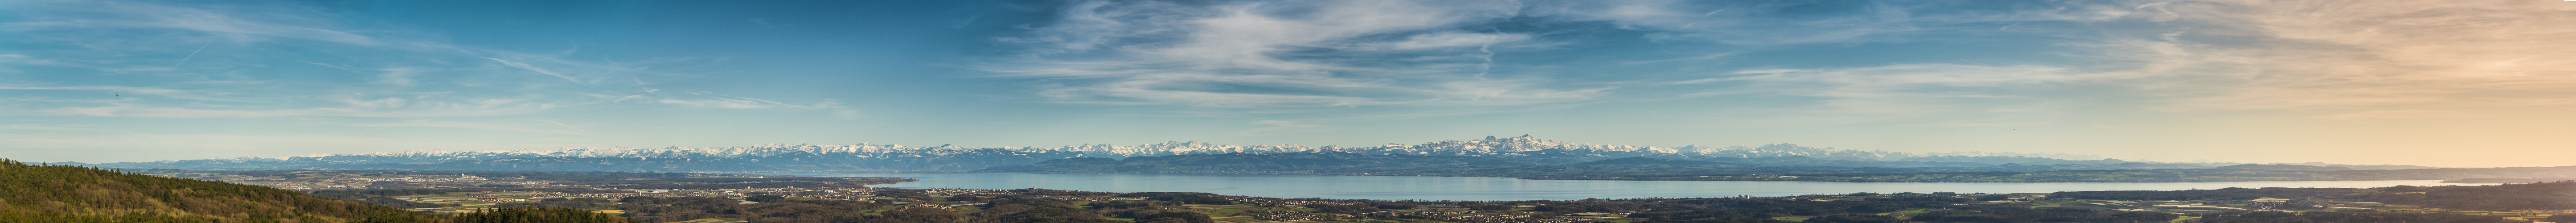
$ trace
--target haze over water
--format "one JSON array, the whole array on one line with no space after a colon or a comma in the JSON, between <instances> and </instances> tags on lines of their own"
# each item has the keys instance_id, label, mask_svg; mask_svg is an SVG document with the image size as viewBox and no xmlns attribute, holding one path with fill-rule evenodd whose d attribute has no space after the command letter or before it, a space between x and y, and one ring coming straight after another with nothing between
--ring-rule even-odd
<instances>
[{"instance_id":1,"label":"haze over water","mask_svg":"<svg viewBox=\"0 0 2576 223\"><path fill-rule=\"evenodd\" d=\"M1537 180L1489 177L1437 177L1314 175L1206 174L1034 174L1012 173L862 173L858 174L779 174L801 176L914 178L921 181L872 186L892 188L912 188L1017 189L1026 188L1113 192L1198 192L1265 197L1400 200L1574 200L1590 198L1697 197L1730 197L1738 195L1777 196L1816 194L1843 194L1859 192L1892 193L1904 192L2015 193L2040 193L2068 191L2220 189L2230 187L2256 188L2267 187L2328 187L2361 188L2396 186L2493 185L2479 184L2442 183L2438 180L2210 182L2173 183L1875 183L1817 182Z\"/></svg>"}]
</instances>

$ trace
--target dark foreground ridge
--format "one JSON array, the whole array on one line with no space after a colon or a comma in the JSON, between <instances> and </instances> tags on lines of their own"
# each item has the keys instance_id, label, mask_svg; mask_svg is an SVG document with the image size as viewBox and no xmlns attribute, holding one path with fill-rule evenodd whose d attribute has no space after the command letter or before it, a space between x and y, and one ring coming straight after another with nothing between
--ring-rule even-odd
<instances>
[{"instance_id":1,"label":"dark foreground ridge","mask_svg":"<svg viewBox=\"0 0 2576 223\"><path fill-rule=\"evenodd\" d=\"M153 222L225 222L328 223L350 222L369 223L536 223L611 223L632 221L578 209L557 208L489 209L482 212L450 216L417 213L373 204L314 196L299 192L267 187L201 180L163 177L86 167L58 165L32 165L0 158L0 223Z\"/></svg>"}]
</instances>

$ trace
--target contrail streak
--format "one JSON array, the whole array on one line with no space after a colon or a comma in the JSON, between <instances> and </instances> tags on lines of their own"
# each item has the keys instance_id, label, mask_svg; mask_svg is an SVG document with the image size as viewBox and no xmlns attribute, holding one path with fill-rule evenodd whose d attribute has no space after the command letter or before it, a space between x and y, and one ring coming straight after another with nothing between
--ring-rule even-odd
<instances>
[{"instance_id":1,"label":"contrail streak","mask_svg":"<svg viewBox=\"0 0 2576 223\"><path fill-rule=\"evenodd\" d=\"M209 43L201 46L201 47L182 59L173 65L171 69L175 70L182 64L189 59L193 58L193 56L209 46L215 42L211 41Z\"/></svg>"}]
</instances>

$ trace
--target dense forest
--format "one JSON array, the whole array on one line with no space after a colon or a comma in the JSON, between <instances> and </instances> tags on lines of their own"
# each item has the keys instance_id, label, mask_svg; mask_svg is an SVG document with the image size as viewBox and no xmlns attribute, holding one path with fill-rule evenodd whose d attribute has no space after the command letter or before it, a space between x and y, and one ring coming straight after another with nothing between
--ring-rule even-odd
<instances>
[{"instance_id":1,"label":"dense forest","mask_svg":"<svg viewBox=\"0 0 2576 223\"><path fill-rule=\"evenodd\" d=\"M2121 200L2247 200L2266 197L2277 198L2325 199L2417 205L2458 210L2502 211L2511 210L2559 210L2576 209L2576 183L2556 182L2481 186L2441 186L2435 187L2401 186L2365 189L2359 188L2229 188L2208 190L2152 191L2085 191L2052 193L2056 197L2079 199Z\"/></svg>"},{"instance_id":2,"label":"dense forest","mask_svg":"<svg viewBox=\"0 0 2576 223\"><path fill-rule=\"evenodd\" d=\"M966 195L937 198L915 191L890 191L886 196L962 203L975 201L976 212L964 213L934 205L901 205L888 201L815 200L790 199L775 195L754 195L741 200L705 197L630 197L613 200L590 198L557 198L528 203L504 203L500 207L561 207L626 210L626 217L645 222L669 222L711 218L731 218L754 222L803 223L864 222L872 223L921 222L1127 222L1105 220L1110 217L1146 218L1183 203L1177 201L1116 203L1089 203L1031 196L1035 194L1109 196L1123 195L1117 193L1039 190L1016 190L1015 195L984 196ZM1231 203L1224 199L1213 199L1213 194L1185 193L1190 196L1164 196L1157 199L1193 200L1203 203ZM1133 195L1149 197L1168 193L1148 192ZM750 204L739 203L744 200L759 202ZM1194 219L1208 219L1203 215Z\"/></svg>"},{"instance_id":3,"label":"dense forest","mask_svg":"<svg viewBox=\"0 0 2576 223\"><path fill-rule=\"evenodd\" d=\"M458 214L450 218L455 223L635 223L635 221L626 218L594 213L589 210L576 208L496 208L478 212Z\"/></svg>"},{"instance_id":4,"label":"dense forest","mask_svg":"<svg viewBox=\"0 0 2576 223\"><path fill-rule=\"evenodd\" d=\"M159 222L182 222L195 223L218 222L333 223L348 222L371 223L460 223L543 222L590 223L631 222L582 210L552 209L494 209L481 214L443 216L415 213L380 205L309 195L304 193L266 187L202 180L163 177L77 166L53 165L33 165L0 158L0 223Z\"/></svg>"},{"instance_id":5,"label":"dense forest","mask_svg":"<svg viewBox=\"0 0 2576 223\"><path fill-rule=\"evenodd\" d=\"M2198 219L2204 223L2402 223L2425 222L2460 223L2478 223L2482 222L2517 223L2522 221L2512 221L2483 216L2439 214L2399 213L2354 213L2332 212L2303 212L2299 213L2281 212L2246 212L2248 213L2209 216Z\"/></svg>"},{"instance_id":6,"label":"dense forest","mask_svg":"<svg viewBox=\"0 0 2576 223\"><path fill-rule=\"evenodd\" d=\"M7 203L0 206L1 221L34 222L435 222L439 218L371 204L313 196L298 192L257 186L211 181L162 177L75 166L35 165L0 159L0 201Z\"/></svg>"}]
</instances>

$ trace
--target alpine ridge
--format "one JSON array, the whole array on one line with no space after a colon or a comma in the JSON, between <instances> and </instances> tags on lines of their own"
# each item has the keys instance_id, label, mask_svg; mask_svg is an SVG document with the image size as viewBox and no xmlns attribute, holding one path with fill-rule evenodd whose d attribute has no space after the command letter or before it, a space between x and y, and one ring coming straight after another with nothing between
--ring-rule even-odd
<instances>
[{"instance_id":1,"label":"alpine ridge","mask_svg":"<svg viewBox=\"0 0 2576 223\"><path fill-rule=\"evenodd\" d=\"M231 169L400 169L725 172L747 171L936 170L970 170L996 166L1028 164L1048 160L1084 157L1119 159L1135 157L1199 154L1351 153L1381 155L1468 156L1511 159L1545 163L1575 163L1631 157L1651 157L1692 160L1727 159L1792 158L1839 161L1898 161L1921 160L1993 164L2104 160L2098 156L2060 153L2040 154L1968 152L1920 153L1852 150L1784 144L1753 146L1701 146L1663 147L1567 143L1524 135L1516 137L1487 137L1475 140L1448 140L1409 145L1393 143L1366 147L1283 145L1222 145L1193 141L1177 141L1131 146L1103 144L1089 144L1055 147L1011 147L973 148L950 145L915 147L892 144L771 144L725 147L666 147L662 148L586 147L540 150L490 151L413 151L348 154L321 154L301 156L109 163L99 166L122 168ZM1978 160L2004 160L1991 163Z\"/></svg>"}]
</instances>

